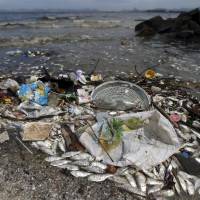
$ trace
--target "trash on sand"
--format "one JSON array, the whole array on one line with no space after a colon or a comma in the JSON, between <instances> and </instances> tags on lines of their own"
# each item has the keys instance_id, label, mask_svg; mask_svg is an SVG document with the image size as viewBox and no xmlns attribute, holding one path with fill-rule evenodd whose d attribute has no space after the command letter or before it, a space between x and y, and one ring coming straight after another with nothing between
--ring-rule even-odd
<instances>
[{"instance_id":1,"label":"trash on sand","mask_svg":"<svg viewBox=\"0 0 200 200\"><path fill-rule=\"evenodd\" d=\"M92 76L91 74L90 80L93 82L99 82L103 80L102 75L100 74L93 74Z\"/></svg>"},{"instance_id":2,"label":"trash on sand","mask_svg":"<svg viewBox=\"0 0 200 200\"><path fill-rule=\"evenodd\" d=\"M11 79L6 79L8 80L5 80L1 82L0 83L0 89L5 89L3 90L7 89L5 90L9 89L14 93L16 93L18 91L19 87L19 85L15 80Z\"/></svg>"},{"instance_id":3,"label":"trash on sand","mask_svg":"<svg viewBox=\"0 0 200 200\"><path fill-rule=\"evenodd\" d=\"M38 103L38 104L43 106L48 104L48 93L50 92L50 88L43 83L44 82L38 81L31 84L22 84L19 89L18 94L19 98L23 101L24 101L28 100L33 102Z\"/></svg>"},{"instance_id":4,"label":"trash on sand","mask_svg":"<svg viewBox=\"0 0 200 200\"><path fill-rule=\"evenodd\" d=\"M37 122L29 122L31 123L26 123L24 126L24 130L23 135L22 137L23 141L40 141L44 140L48 138L51 130L52 129L52 125L51 123Z\"/></svg>"},{"instance_id":5,"label":"trash on sand","mask_svg":"<svg viewBox=\"0 0 200 200\"><path fill-rule=\"evenodd\" d=\"M174 196L174 192L181 197L181 192L184 191L190 195L200 191L197 183L199 171L200 156L199 149L200 130L199 111L199 100L188 93L178 80L155 75L153 70L146 71L145 79L142 72L138 77L123 72L116 76L108 76L104 84L99 85L102 81L102 77L93 70L90 74L86 75L80 70L57 76L52 75L43 67L45 76L34 76L22 79L19 83L30 83L19 88L21 103L17 97L16 92L17 84L13 81L4 80L0 84L0 117L4 125L0 127L0 141L6 141L8 131L10 138L15 134L16 141L22 145L28 152L33 153L28 146L31 141L32 146L51 156L45 159L50 165L69 170L74 177L87 177L91 181L100 182L108 179L114 181L120 187L143 198ZM196 169L188 170L188 165L183 162L194 164ZM149 97L145 91L151 94L152 103ZM182 169L187 169L187 173L183 174ZM112 81L121 79L126 81ZM5 82L10 83L5 87ZM94 90L94 85L98 85ZM196 176L191 176L188 172ZM87 82L86 78L91 80Z\"/></svg>"},{"instance_id":6,"label":"trash on sand","mask_svg":"<svg viewBox=\"0 0 200 200\"><path fill-rule=\"evenodd\" d=\"M97 123L92 126L96 134L99 138L103 145L109 153L114 161L112 162L105 153L101 146L95 142L92 136L91 131L89 128L80 136L80 141L90 153L94 156L102 159L104 163L105 163L121 167L131 165L134 163L134 165L142 169L148 169L162 162L179 150L180 144L176 133L173 127L170 122L157 111L153 111L136 113L126 114L116 117L115 120L116 121L112 132L107 131L111 129L105 121ZM103 127L101 133L99 131L103 122ZM138 120L132 120L138 117ZM139 120L144 122L139 122ZM118 120L120 124L117 122Z\"/></svg>"},{"instance_id":7,"label":"trash on sand","mask_svg":"<svg viewBox=\"0 0 200 200\"><path fill-rule=\"evenodd\" d=\"M179 122L181 120L181 116L179 114L175 113L173 114L171 114L170 117L171 121L175 122Z\"/></svg>"},{"instance_id":8,"label":"trash on sand","mask_svg":"<svg viewBox=\"0 0 200 200\"><path fill-rule=\"evenodd\" d=\"M91 94L92 100L97 107L99 108L111 110L127 110L129 109L137 111L138 110L148 110L150 105L150 101L148 96L144 90L140 87L136 85L129 82L121 81L109 81L111 82L106 82L97 87Z\"/></svg>"},{"instance_id":9,"label":"trash on sand","mask_svg":"<svg viewBox=\"0 0 200 200\"><path fill-rule=\"evenodd\" d=\"M144 78L151 79L155 78L156 74L156 72L154 70L150 69L146 71L144 75L146 77Z\"/></svg>"},{"instance_id":10,"label":"trash on sand","mask_svg":"<svg viewBox=\"0 0 200 200\"><path fill-rule=\"evenodd\" d=\"M80 104L89 103L91 100L91 98L89 94L86 90L82 89L77 89L78 99L78 103Z\"/></svg>"}]
</instances>

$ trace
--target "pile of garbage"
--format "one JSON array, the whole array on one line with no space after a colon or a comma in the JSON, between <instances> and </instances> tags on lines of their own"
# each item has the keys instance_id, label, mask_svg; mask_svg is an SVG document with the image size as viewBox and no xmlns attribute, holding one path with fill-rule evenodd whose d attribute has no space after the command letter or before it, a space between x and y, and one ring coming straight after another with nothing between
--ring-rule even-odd
<instances>
[{"instance_id":1,"label":"pile of garbage","mask_svg":"<svg viewBox=\"0 0 200 200\"><path fill-rule=\"evenodd\" d=\"M117 187L127 190L142 199L163 199L184 193L191 196L200 195L200 180L199 176L200 156L199 150L200 138L200 103L198 97L192 96L189 89L199 87L199 83L185 83L173 78L166 78L150 69L138 75L123 73L113 76L104 77L97 73L86 74L81 70L73 71L54 77L43 67L44 74L40 76L32 76L27 78L17 77L0 80L0 143L7 141L11 137L17 140L28 151L32 153L32 147L40 150L49 155L45 160L52 166L69 170L73 176L86 178L90 181L101 182L107 179L114 182Z\"/></svg>"}]
</instances>

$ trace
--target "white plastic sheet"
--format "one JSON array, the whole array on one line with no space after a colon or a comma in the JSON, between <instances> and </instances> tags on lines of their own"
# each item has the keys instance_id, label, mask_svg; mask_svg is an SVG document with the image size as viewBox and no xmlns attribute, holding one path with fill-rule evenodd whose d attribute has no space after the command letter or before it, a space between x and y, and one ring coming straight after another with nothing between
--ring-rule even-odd
<instances>
[{"instance_id":1,"label":"white plastic sheet","mask_svg":"<svg viewBox=\"0 0 200 200\"><path fill-rule=\"evenodd\" d=\"M142 169L148 169L159 164L167 159L172 155L177 152L180 147L180 144L175 130L169 121L160 113L156 110L151 111L136 113L126 114L116 117L123 120L128 119L135 117L144 120L148 121L142 128L129 132L123 132L122 140L119 145L115 148L108 152L112 159L112 161L97 140L95 138L90 128L87 129L80 137L80 142L85 146L88 151L98 159L103 160L104 163L110 164L121 167L131 165L135 166ZM98 137L98 131L103 121L99 121L95 124L92 127Z\"/></svg>"}]
</instances>

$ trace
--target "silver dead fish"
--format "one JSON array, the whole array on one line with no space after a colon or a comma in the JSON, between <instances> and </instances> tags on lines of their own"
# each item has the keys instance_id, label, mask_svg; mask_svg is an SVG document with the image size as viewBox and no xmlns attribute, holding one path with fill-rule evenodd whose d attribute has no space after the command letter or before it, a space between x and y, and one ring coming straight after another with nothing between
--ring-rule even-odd
<instances>
[{"instance_id":1,"label":"silver dead fish","mask_svg":"<svg viewBox=\"0 0 200 200\"><path fill-rule=\"evenodd\" d=\"M57 160L50 163L52 166L58 166L70 163L72 162L69 160Z\"/></svg>"},{"instance_id":2,"label":"silver dead fish","mask_svg":"<svg viewBox=\"0 0 200 200\"><path fill-rule=\"evenodd\" d=\"M124 174L128 181L132 187L137 187L136 181L135 180L133 176L132 176L127 170Z\"/></svg>"},{"instance_id":3,"label":"silver dead fish","mask_svg":"<svg viewBox=\"0 0 200 200\"><path fill-rule=\"evenodd\" d=\"M144 198L146 197L146 194L145 193L141 191L137 188L132 187L130 184L116 184L117 187L129 192L140 196Z\"/></svg>"},{"instance_id":4,"label":"silver dead fish","mask_svg":"<svg viewBox=\"0 0 200 200\"><path fill-rule=\"evenodd\" d=\"M171 197L175 195L175 194L173 190L162 190L158 192L157 191L157 195L161 197Z\"/></svg>"},{"instance_id":5,"label":"silver dead fish","mask_svg":"<svg viewBox=\"0 0 200 200\"><path fill-rule=\"evenodd\" d=\"M179 175L177 175L177 178L183 191L186 192L187 192L187 186L185 180Z\"/></svg>"},{"instance_id":6,"label":"silver dead fish","mask_svg":"<svg viewBox=\"0 0 200 200\"><path fill-rule=\"evenodd\" d=\"M137 184L138 186L141 190L141 191L145 193L147 188L146 185L146 178L141 172L137 172L135 175Z\"/></svg>"},{"instance_id":7,"label":"silver dead fish","mask_svg":"<svg viewBox=\"0 0 200 200\"><path fill-rule=\"evenodd\" d=\"M115 176L117 175L110 177L108 179L116 183L121 184L127 184L128 185L129 184L127 179L121 176Z\"/></svg>"},{"instance_id":8,"label":"silver dead fish","mask_svg":"<svg viewBox=\"0 0 200 200\"><path fill-rule=\"evenodd\" d=\"M101 182L106 180L108 178L114 175L110 174L93 174L95 175L90 175L88 178L89 181L97 182Z\"/></svg>"},{"instance_id":9,"label":"silver dead fish","mask_svg":"<svg viewBox=\"0 0 200 200\"><path fill-rule=\"evenodd\" d=\"M181 192L181 187L176 177L175 179L175 183L174 188L175 186L175 191L176 191L179 196Z\"/></svg>"},{"instance_id":10,"label":"silver dead fish","mask_svg":"<svg viewBox=\"0 0 200 200\"><path fill-rule=\"evenodd\" d=\"M81 151L69 151L71 152L67 152L63 154L62 155L63 158L69 158L73 156L77 155L81 153Z\"/></svg>"},{"instance_id":11,"label":"silver dead fish","mask_svg":"<svg viewBox=\"0 0 200 200\"><path fill-rule=\"evenodd\" d=\"M98 167L104 170L107 168L107 164L106 166L105 164L95 161L91 163L91 166L94 167Z\"/></svg>"},{"instance_id":12,"label":"silver dead fish","mask_svg":"<svg viewBox=\"0 0 200 200\"><path fill-rule=\"evenodd\" d=\"M87 160L76 160L75 162L74 160L72 164L74 165L83 166L89 166L90 164L91 163Z\"/></svg>"},{"instance_id":13,"label":"silver dead fish","mask_svg":"<svg viewBox=\"0 0 200 200\"><path fill-rule=\"evenodd\" d=\"M71 171L71 174L76 177L87 177L87 176L91 175L91 173L83 171Z\"/></svg>"},{"instance_id":14,"label":"silver dead fish","mask_svg":"<svg viewBox=\"0 0 200 200\"><path fill-rule=\"evenodd\" d=\"M159 176L163 179L164 178L166 169L164 165L162 164L160 165Z\"/></svg>"},{"instance_id":15,"label":"silver dead fish","mask_svg":"<svg viewBox=\"0 0 200 200\"><path fill-rule=\"evenodd\" d=\"M156 180L152 178L147 178L146 184L149 185L163 185L163 181L160 180Z\"/></svg>"},{"instance_id":16,"label":"silver dead fish","mask_svg":"<svg viewBox=\"0 0 200 200\"><path fill-rule=\"evenodd\" d=\"M190 181L186 180L187 190L189 195L192 196L195 194L195 190L194 186Z\"/></svg>"},{"instance_id":17,"label":"silver dead fish","mask_svg":"<svg viewBox=\"0 0 200 200\"><path fill-rule=\"evenodd\" d=\"M80 167L86 171L96 173L101 174L105 173L105 169L104 171L103 169L98 167L87 166L85 167Z\"/></svg>"},{"instance_id":18,"label":"silver dead fish","mask_svg":"<svg viewBox=\"0 0 200 200\"><path fill-rule=\"evenodd\" d=\"M161 190L163 186L161 185L155 185L150 187L149 187L147 191L148 194L151 194L157 192Z\"/></svg>"},{"instance_id":19,"label":"silver dead fish","mask_svg":"<svg viewBox=\"0 0 200 200\"><path fill-rule=\"evenodd\" d=\"M158 179L158 177L153 173L147 170L143 170L144 174L151 178L156 179Z\"/></svg>"},{"instance_id":20,"label":"silver dead fish","mask_svg":"<svg viewBox=\"0 0 200 200\"><path fill-rule=\"evenodd\" d=\"M75 165L67 164L63 164L65 165L60 165L56 167L63 169L66 169L70 171L78 171L79 169L79 167Z\"/></svg>"},{"instance_id":21,"label":"silver dead fish","mask_svg":"<svg viewBox=\"0 0 200 200\"><path fill-rule=\"evenodd\" d=\"M50 157L46 157L45 160L45 161L50 162L56 161L64 159L65 158L63 158L59 156L48 156Z\"/></svg>"},{"instance_id":22,"label":"silver dead fish","mask_svg":"<svg viewBox=\"0 0 200 200\"><path fill-rule=\"evenodd\" d=\"M94 159L90 154L86 153L80 153L76 155L75 155L72 157L70 158L73 160L84 160L93 161Z\"/></svg>"}]
</instances>

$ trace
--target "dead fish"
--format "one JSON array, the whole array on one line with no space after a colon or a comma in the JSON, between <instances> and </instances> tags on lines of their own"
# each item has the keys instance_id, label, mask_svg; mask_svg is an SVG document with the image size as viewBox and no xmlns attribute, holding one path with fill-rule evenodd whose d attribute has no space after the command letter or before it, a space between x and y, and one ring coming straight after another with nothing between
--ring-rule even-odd
<instances>
[{"instance_id":1,"label":"dead fish","mask_svg":"<svg viewBox=\"0 0 200 200\"><path fill-rule=\"evenodd\" d=\"M59 156L50 156L46 158L45 159L46 162L51 162L60 160L65 159Z\"/></svg>"},{"instance_id":2,"label":"dead fish","mask_svg":"<svg viewBox=\"0 0 200 200\"><path fill-rule=\"evenodd\" d=\"M124 174L127 179L129 183L132 187L137 187L136 181L135 180L133 176L132 176L127 170Z\"/></svg>"},{"instance_id":3,"label":"dead fish","mask_svg":"<svg viewBox=\"0 0 200 200\"><path fill-rule=\"evenodd\" d=\"M175 185L174 185L176 193L177 193L179 196L181 192L181 188L177 179L176 177L175 179Z\"/></svg>"},{"instance_id":4,"label":"dead fish","mask_svg":"<svg viewBox=\"0 0 200 200\"><path fill-rule=\"evenodd\" d=\"M191 175L185 172L181 171L179 171L178 174L181 175L184 180L187 179L194 180L198 180L199 178L193 175Z\"/></svg>"},{"instance_id":5,"label":"dead fish","mask_svg":"<svg viewBox=\"0 0 200 200\"><path fill-rule=\"evenodd\" d=\"M160 180L156 180L152 178L147 178L146 184L149 185L163 185L163 181Z\"/></svg>"},{"instance_id":6,"label":"dead fish","mask_svg":"<svg viewBox=\"0 0 200 200\"><path fill-rule=\"evenodd\" d=\"M172 165L173 169L178 169L180 165L181 164L176 163L178 162L176 159L176 161L173 159L172 159L170 164Z\"/></svg>"},{"instance_id":7,"label":"dead fish","mask_svg":"<svg viewBox=\"0 0 200 200\"><path fill-rule=\"evenodd\" d=\"M200 189L200 179L199 179L195 181L195 190Z\"/></svg>"},{"instance_id":8,"label":"dead fish","mask_svg":"<svg viewBox=\"0 0 200 200\"><path fill-rule=\"evenodd\" d=\"M51 162L51 165L54 166L58 166L70 163L72 162L69 160L59 160Z\"/></svg>"},{"instance_id":9,"label":"dead fish","mask_svg":"<svg viewBox=\"0 0 200 200\"><path fill-rule=\"evenodd\" d=\"M159 177L159 174L156 168L154 166L153 170L153 174L158 177Z\"/></svg>"},{"instance_id":10,"label":"dead fish","mask_svg":"<svg viewBox=\"0 0 200 200\"><path fill-rule=\"evenodd\" d=\"M73 156L77 155L81 153L81 151L69 151L71 152L67 152L63 154L62 155L63 158L69 158Z\"/></svg>"},{"instance_id":11,"label":"dead fish","mask_svg":"<svg viewBox=\"0 0 200 200\"><path fill-rule=\"evenodd\" d=\"M83 171L71 171L71 174L74 176L78 178L79 177L86 177L90 175L91 175L91 173Z\"/></svg>"},{"instance_id":12,"label":"dead fish","mask_svg":"<svg viewBox=\"0 0 200 200\"><path fill-rule=\"evenodd\" d=\"M140 196L144 198L146 197L146 194L143 192L142 192L137 188L132 187L130 184L116 184L117 187L129 192Z\"/></svg>"},{"instance_id":13,"label":"dead fish","mask_svg":"<svg viewBox=\"0 0 200 200\"><path fill-rule=\"evenodd\" d=\"M195 194L195 190L194 186L190 181L186 180L187 190L189 195L192 196Z\"/></svg>"},{"instance_id":14,"label":"dead fish","mask_svg":"<svg viewBox=\"0 0 200 200\"><path fill-rule=\"evenodd\" d=\"M94 159L90 154L86 153L80 153L76 155L75 155L72 157L70 158L73 160L84 160L93 161Z\"/></svg>"},{"instance_id":15,"label":"dead fish","mask_svg":"<svg viewBox=\"0 0 200 200\"><path fill-rule=\"evenodd\" d=\"M108 178L114 175L110 174L93 174L95 175L90 175L88 178L89 181L97 182L101 182L106 180Z\"/></svg>"},{"instance_id":16,"label":"dead fish","mask_svg":"<svg viewBox=\"0 0 200 200\"><path fill-rule=\"evenodd\" d=\"M187 192L187 186L185 180L179 175L177 175L177 178L183 191L186 192Z\"/></svg>"},{"instance_id":17,"label":"dead fish","mask_svg":"<svg viewBox=\"0 0 200 200\"><path fill-rule=\"evenodd\" d=\"M108 165L95 161L91 163L91 166L94 167L98 167L104 170L108 167L106 166Z\"/></svg>"},{"instance_id":18,"label":"dead fish","mask_svg":"<svg viewBox=\"0 0 200 200\"><path fill-rule=\"evenodd\" d=\"M104 171L103 169L98 167L87 166L85 167L80 167L86 171L91 172L92 172L96 173L101 174L105 173L105 169Z\"/></svg>"},{"instance_id":19,"label":"dead fish","mask_svg":"<svg viewBox=\"0 0 200 200\"><path fill-rule=\"evenodd\" d=\"M200 158L195 158L195 159L199 164L200 162Z\"/></svg>"},{"instance_id":20,"label":"dead fish","mask_svg":"<svg viewBox=\"0 0 200 200\"><path fill-rule=\"evenodd\" d=\"M76 160L75 162L74 160L72 164L74 165L83 166L89 166L90 164L91 163L87 160Z\"/></svg>"},{"instance_id":21,"label":"dead fish","mask_svg":"<svg viewBox=\"0 0 200 200\"><path fill-rule=\"evenodd\" d=\"M65 153L66 151L66 146L64 138L61 138L59 142L58 141L58 146L61 151Z\"/></svg>"},{"instance_id":22,"label":"dead fish","mask_svg":"<svg viewBox=\"0 0 200 200\"><path fill-rule=\"evenodd\" d=\"M147 191L147 194L150 194L155 193L161 190L163 186L161 185L155 185L150 187L149 187Z\"/></svg>"},{"instance_id":23,"label":"dead fish","mask_svg":"<svg viewBox=\"0 0 200 200\"><path fill-rule=\"evenodd\" d=\"M115 176L117 175L110 177L108 179L116 183L121 184L129 184L127 179L121 176Z\"/></svg>"},{"instance_id":24,"label":"dead fish","mask_svg":"<svg viewBox=\"0 0 200 200\"><path fill-rule=\"evenodd\" d=\"M158 192L158 196L165 197L171 197L175 195L174 191L172 190L162 190Z\"/></svg>"},{"instance_id":25,"label":"dead fish","mask_svg":"<svg viewBox=\"0 0 200 200\"><path fill-rule=\"evenodd\" d=\"M126 170L127 172L128 168L129 167L121 167L119 168L118 168L115 174L116 175L123 175Z\"/></svg>"},{"instance_id":26,"label":"dead fish","mask_svg":"<svg viewBox=\"0 0 200 200\"><path fill-rule=\"evenodd\" d=\"M63 169L66 169L70 171L78 171L79 169L79 167L75 165L67 164L63 164L65 165L60 165L56 167Z\"/></svg>"},{"instance_id":27,"label":"dead fish","mask_svg":"<svg viewBox=\"0 0 200 200\"><path fill-rule=\"evenodd\" d=\"M161 177L163 179L165 175L166 169L164 165L162 163L160 166L159 173L159 177Z\"/></svg>"},{"instance_id":28,"label":"dead fish","mask_svg":"<svg viewBox=\"0 0 200 200\"><path fill-rule=\"evenodd\" d=\"M156 179L158 178L155 174L150 172L151 171L145 170L143 170L144 174L151 178Z\"/></svg>"},{"instance_id":29,"label":"dead fish","mask_svg":"<svg viewBox=\"0 0 200 200\"><path fill-rule=\"evenodd\" d=\"M137 172L135 175L137 184L139 188L140 190L141 188L141 191L145 193L147 188L146 185L146 178L141 172Z\"/></svg>"}]
</instances>

